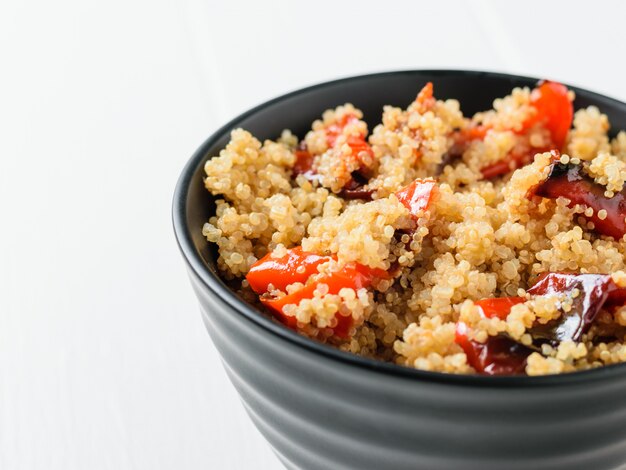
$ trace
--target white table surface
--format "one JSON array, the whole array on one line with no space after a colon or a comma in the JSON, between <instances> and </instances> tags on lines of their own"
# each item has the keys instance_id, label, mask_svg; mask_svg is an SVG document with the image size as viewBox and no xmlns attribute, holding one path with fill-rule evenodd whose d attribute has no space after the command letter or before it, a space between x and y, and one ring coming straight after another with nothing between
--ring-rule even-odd
<instances>
[{"instance_id":1,"label":"white table surface","mask_svg":"<svg viewBox=\"0 0 626 470\"><path fill-rule=\"evenodd\" d=\"M560 79L626 100L624 49L626 43L624 2L468 1L342 2L154 0L1 2L0 8L0 334L0 470L29 469L277 469L281 465L248 419L205 331L170 226L170 201L177 176L194 149L217 127L240 112L271 97L319 81L358 73L407 68L464 68L497 70Z\"/></svg>"}]
</instances>

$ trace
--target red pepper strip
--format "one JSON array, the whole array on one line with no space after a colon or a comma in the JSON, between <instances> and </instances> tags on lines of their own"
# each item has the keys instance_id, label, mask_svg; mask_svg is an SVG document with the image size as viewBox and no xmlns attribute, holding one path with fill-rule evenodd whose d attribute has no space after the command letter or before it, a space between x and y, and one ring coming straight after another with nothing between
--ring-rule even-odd
<instances>
[{"instance_id":1,"label":"red pepper strip","mask_svg":"<svg viewBox=\"0 0 626 470\"><path fill-rule=\"evenodd\" d=\"M489 126L481 125L473 125L459 131L459 139L465 141L480 140L484 140L485 136L490 128Z\"/></svg>"},{"instance_id":2,"label":"red pepper strip","mask_svg":"<svg viewBox=\"0 0 626 470\"><path fill-rule=\"evenodd\" d=\"M406 187L396 192L395 194L398 199L404 206L408 208L411 214L414 218L419 217L424 209L427 209L432 200L437 188L436 182L432 179L417 179Z\"/></svg>"},{"instance_id":3,"label":"red pepper strip","mask_svg":"<svg viewBox=\"0 0 626 470\"><path fill-rule=\"evenodd\" d=\"M371 201L374 190L372 189L365 189L364 187L368 180L357 172L353 172L352 177L344 186L339 194L343 198L349 200L353 200L357 199L362 200Z\"/></svg>"},{"instance_id":4,"label":"red pepper strip","mask_svg":"<svg viewBox=\"0 0 626 470\"><path fill-rule=\"evenodd\" d=\"M358 119L355 115L347 113L343 115L338 121L330 125L325 129L328 147L334 147L337 139L343 132L344 129L347 125L358 121Z\"/></svg>"},{"instance_id":5,"label":"red pepper strip","mask_svg":"<svg viewBox=\"0 0 626 470\"><path fill-rule=\"evenodd\" d=\"M536 325L530 332L533 337L556 342L566 340L579 341L584 333L588 330L602 308L625 305L626 301L626 289L618 287L609 275L599 274L544 273L533 286L527 292L532 295L552 296L557 295L568 297L572 302L572 309L568 312L564 312L560 318L545 325ZM573 289L578 289L579 293L576 297L573 297Z\"/></svg>"},{"instance_id":6,"label":"red pepper strip","mask_svg":"<svg viewBox=\"0 0 626 470\"><path fill-rule=\"evenodd\" d=\"M423 113L431 109L434 105L436 101L433 95L433 86L432 82L427 82L425 86L421 89L416 98L415 102L418 104L420 113Z\"/></svg>"},{"instance_id":7,"label":"red pepper strip","mask_svg":"<svg viewBox=\"0 0 626 470\"><path fill-rule=\"evenodd\" d=\"M376 278L383 279L389 278L388 273L381 269L370 268L366 266L358 264L350 264L345 266L340 270L327 275L322 276L315 281L310 283L300 290L284 296L276 298L261 297L261 302L268 307L274 310L281 321L291 327L295 327L297 323L295 317L285 315L283 312L283 306L290 304L299 304L301 300L314 298L314 292L320 284L326 284L328 287L328 293L336 295L343 288L359 289L369 287ZM338 323L334 330L335 335L342 338L346 338L352 325L353 319L349 316L345 317L338 314L336 316Z\"/></svg>"},{"instance_id":8,"label":"red pepper strip","mask_svg":"<svg viewBox=\"0 0 626 470\"><path fill-rule=\"evenodd\" d=\"M270 283L277 289L285 291L287 286L296 282L306 283L310 276L318 273L317 266L334 258L330 256L322 256L312 253L302 251L301 246L289 250L283 257L275 259L269 254L258 261L252 266L246 277L252 289L259 294L263 294L260 299L263 304L274 310L277 318L290 327L294 328L298 325L295 317L285 315L282 308L288 304L298 304L302 299L313 298L313 294L319 284L323 283L328 286L328 294L338 294L343 287L355 289L368 288L375 279L389 279L390 275L384 270L371 268L355 263L344 266L341 270L322 276L306 285L299 291L279 297L270 297L267 291ZM337 315L337 324L333 330L336 336L346 337L352 325L352 318Z\"/></svg>"},{"instance_id":9,"label":"red pepper strip","mask_svg":"<svg viewBox=\"0 0 626 470\"><path fill-rule=\"evenodd\" d=\"M526 132L533 126L539 123L551 132L551 144L542 149L532 149L529 153L521 154L512 153L505 159L485 167L481 171L485 179L491 179L519 168L531 162L534 155L554 147L562 149L573 119L573 105L567 96L568 88L558 82L542 81L531 93L530 101L536 112L523 123L520 135Z\"/></svg>"},{"instance_id":10,"label":"red pepper strip","mask_svg":"<svg viewBox=\"0 0 626 470\"><path fill-rule=\"evenodd\" d=\"M528 348L504 336L489 337L485 343L479 343L468 338L469 329L465 323L459 321L456 328L456 343L460 345L466 354L468 363L478 372L485 375L510 375L523 374L526 366L526 360L532 351Z\"/></svg>"},{"instance_id":11,"label":"red pepper strip","mask_svg":"<svg viewBox=\"0 0 626 470\"><path fill-rule=\"evenodd\" d=\"M302 174L306 176L311 176L314 174L313 165L314 157L304 146L297 149L295 152L296 161L292 169L292 177L295 178L299 175Z\"/></svg>"},{"instance_id":12,"label":"red pepper strip","mask_svg":"<svg viewBox=\"0 0 626 470\"><path fill-rule=\"evenodd\" d=\"M481 169L482 174L484 179L491 179L508 173L524 166L532 162L533 158L536 153L542 153L546 151L546 148L533 148L528 151L529 152L521 153L513 151L508 154L506 159L499 161Z\"/></svg>"},{"instance_id":13,"label":"red pepper strip","mask_svg":"<svg viewBox=\"0 0 626 470\"><path fill-rule=\"evenodd\" d=\"M552 199L563 197L570 201L568 205L572 207L577 204L592 208L594 212L592 216L586 218L595 225L594 230L600 234L610 236L619 241L626 233L626 188L609 199L604 195L605 187L599 184L595 183L593 179L583 173L580 165L564 164L556 161L551 164L550 174L546 180L531 189L530 194ZM601 210L605 210L607 214L606 218L600 219L597 214Z\"/></svg>"},{"instance_id":14,"label":"red pepper strip","mask_svg":"<svg viewBox=\"0 0 626 470\"><path fill-rule=\"evenodd\" d=\"M480 308L481 312L485 317L490 318L496 317L502 320L505 320L510 312L513 306L525 302L524 297L502 297L500 298L488 298L475 302L475 305Z\"/></svg>"},{"instance_id":15,"label":"red pepper strip","mask_svg":"<svg viewBox=\"0 0 626 470\"><path fill-rule=\"evenodd\" d=\"M492 179L499 176L503 175L515 169L519 168L516 162L512 162L509 160L502 160L481 169L481 172L484 179Z\"/></svg>"},{"instance_id":16,"label":"red pepper strip","mask_svg":"<svg viewBox=\"0 0 626 470\"><path fill-rule=\"evenodd\" d=\"M504 336L489 337L485 343L481 343L469 339L469 327L463 322L458 321L456 327L455 342L459 344L466 354L468 363L478 372L487 375L507 375L524 373L527 357L532 351L528 348ZM496 317L505 320L513 306L524 302L525 298L517 297L499 298L484 299L475 303L480 309L482 314L488 318Z\"/></svg>"},{"instance_id":17,"label":"red pepper strip","mask_svg":"<svg viewBox=\"0 0 626 470\"><path fill-rule=\"evenodd\" d=\"M286 286L296 282L305 283L312 274L318 273L317 266L323 263L331 260L331 256L321 256L314 253L303 252L301 247L296 247L289 250L286 255L280 258L273 258L270 253L259 260L250 268L246 278L252 289L258 294L262 294L268 291L269 283L273 284L274 288L285 292Z\"/></svg>"},{"instance_id":18,"label":"red pepper strip","mask_svg":"<svg viewBox=\"0 0 626 470\"><path fill-rule=\"evenodd\" d=\"M369 144L365 141L365 137L352 135L348 135L346 139L347 145L351 148L353 157L357 159L361 167L371 167L371 160L374 156L373 150ZM364 161L361 157L361 152L364 152L368 154L370 158L368 161Z\"/></svg>"},{"instance_id":19,"label":"red pepper strip","mask_svg":"<svg viewBox=\"0 0 626 470\"><path fill-rule=\"evenodd\" d=\"M566 86L556 82L546 81L542 81L532 90L530 98L531 104L536 109L537 113L524 123L524 128L527 129L531 127L536 123L540 123L550 131L552 141L560 150L564 144L573 119L573 105L568 96L568 91Z\"/></svg>"}]
</instances>

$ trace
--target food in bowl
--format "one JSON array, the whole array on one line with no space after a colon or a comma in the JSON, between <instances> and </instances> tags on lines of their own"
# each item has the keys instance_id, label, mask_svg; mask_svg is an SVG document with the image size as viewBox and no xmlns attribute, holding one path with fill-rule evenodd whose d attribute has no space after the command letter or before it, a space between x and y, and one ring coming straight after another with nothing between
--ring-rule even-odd
<instances>
[{"instance_id":1,"label":"food in bowl","mask_svg":"<svg viewBox=\"0 0 626 470\"><path fill-rule=\"evenodd\" d=\"M425 85L406 109L385 106L381 122L369 133L361 112L349 103L325 112L301 141L287 130L275 141L260 142L244 129L235 129L226 148L205 163L205 187L217 197L215 214L202 229L208 241L218 244L218 269L240 296L288 327L308 337L357 354L420 369L460 374L537 375L569 372L626 361L626 270L625 261L626 205L624 189L626 178L626 132L620 132L610 140L608 119L595 106L573 112L573 93L559 83L544 81L532 89L516 87L509 96L494 101L493 109L465 118L457 100L437 100L432 82Z\"/></svg>"}]
</instances>

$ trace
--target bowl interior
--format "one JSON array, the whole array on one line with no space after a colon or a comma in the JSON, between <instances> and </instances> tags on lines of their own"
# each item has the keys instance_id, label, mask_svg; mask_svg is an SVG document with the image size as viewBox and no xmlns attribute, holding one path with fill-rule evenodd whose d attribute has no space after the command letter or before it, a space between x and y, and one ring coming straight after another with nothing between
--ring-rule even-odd
<instances>
[{"instance_id":1,"label":"bowl interior","mask_svg":"<svg viewBox=\"0 0 626 470\"><path fill-rule=\"evenodd\" d=\"M289 129L301 139L310 128L311 123L321 115L324 110L349 102L362 110L370 130L380 122L383 106L390 105L404 108L415 98L417 93L426 82L432 81L437 99L458 99L464 115L469 116L478 111L490 109L494 99L508 94L516 86L534 86L539 79L486 72L449 71L412 71L392 72L354 77L325 83L290 93L260 105L229 122L204 142L189 162L179 181L174 202L174 225L183 251L190 262L197 267L198 261L212 274L218 283L224 285L219 278L216 265L216 248L202 236L202 227L215 212L214 199L203 186L203 166L207 159L218 154L228 141L231 130L238 127L244 128L261 140L277 138L284 129ZM569 87L576 92L575 109L594 105L607 115L612 125L611 135L622 129L626 129L626 104L595 93L574 87Z\"/></svg>"}]
</instances>

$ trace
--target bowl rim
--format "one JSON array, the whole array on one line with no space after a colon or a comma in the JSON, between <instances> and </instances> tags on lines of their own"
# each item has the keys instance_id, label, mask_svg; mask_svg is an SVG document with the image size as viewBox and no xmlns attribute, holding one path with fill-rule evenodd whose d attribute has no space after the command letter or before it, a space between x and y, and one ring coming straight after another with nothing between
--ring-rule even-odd
<instances>
[{"instance_id":1,"label":"bowl rim","mask_svg":"<svg viewBox=\"0 0 626 470\"><path fill-rule=\"evenodd\" d=\"M246 320L255 324L267 332L310 352L341 363L378 374L411 380L478 387L519 388L562 386L594 381L602 381L626 374L626 362L587 370L539 376L506 376L464 375L422 370L368 358L344 351L308 338L274 321L243 300L228 287L221 278L209 270L195 247L189 228L186 223L187 213L186 204L190 182L197 171L201 171L208 149L245 119L283 100L338 84L388 76L409 75L419 78L420 74L432 76L464 76L476 78L484 77L536 81L541 80L533 77L490 71L455 69L407 69L355 75L318 83L295 90L266 101L238 115L212 133L199 147L185 165L175 187L172 204L172 223L178 246L188 266L208 290L226 303ZM577 93L581 91L601 102L610 102L622 106L626 104L616 99L582 88L565 84L570 89Z\"/></svg>"}]
</instances>

